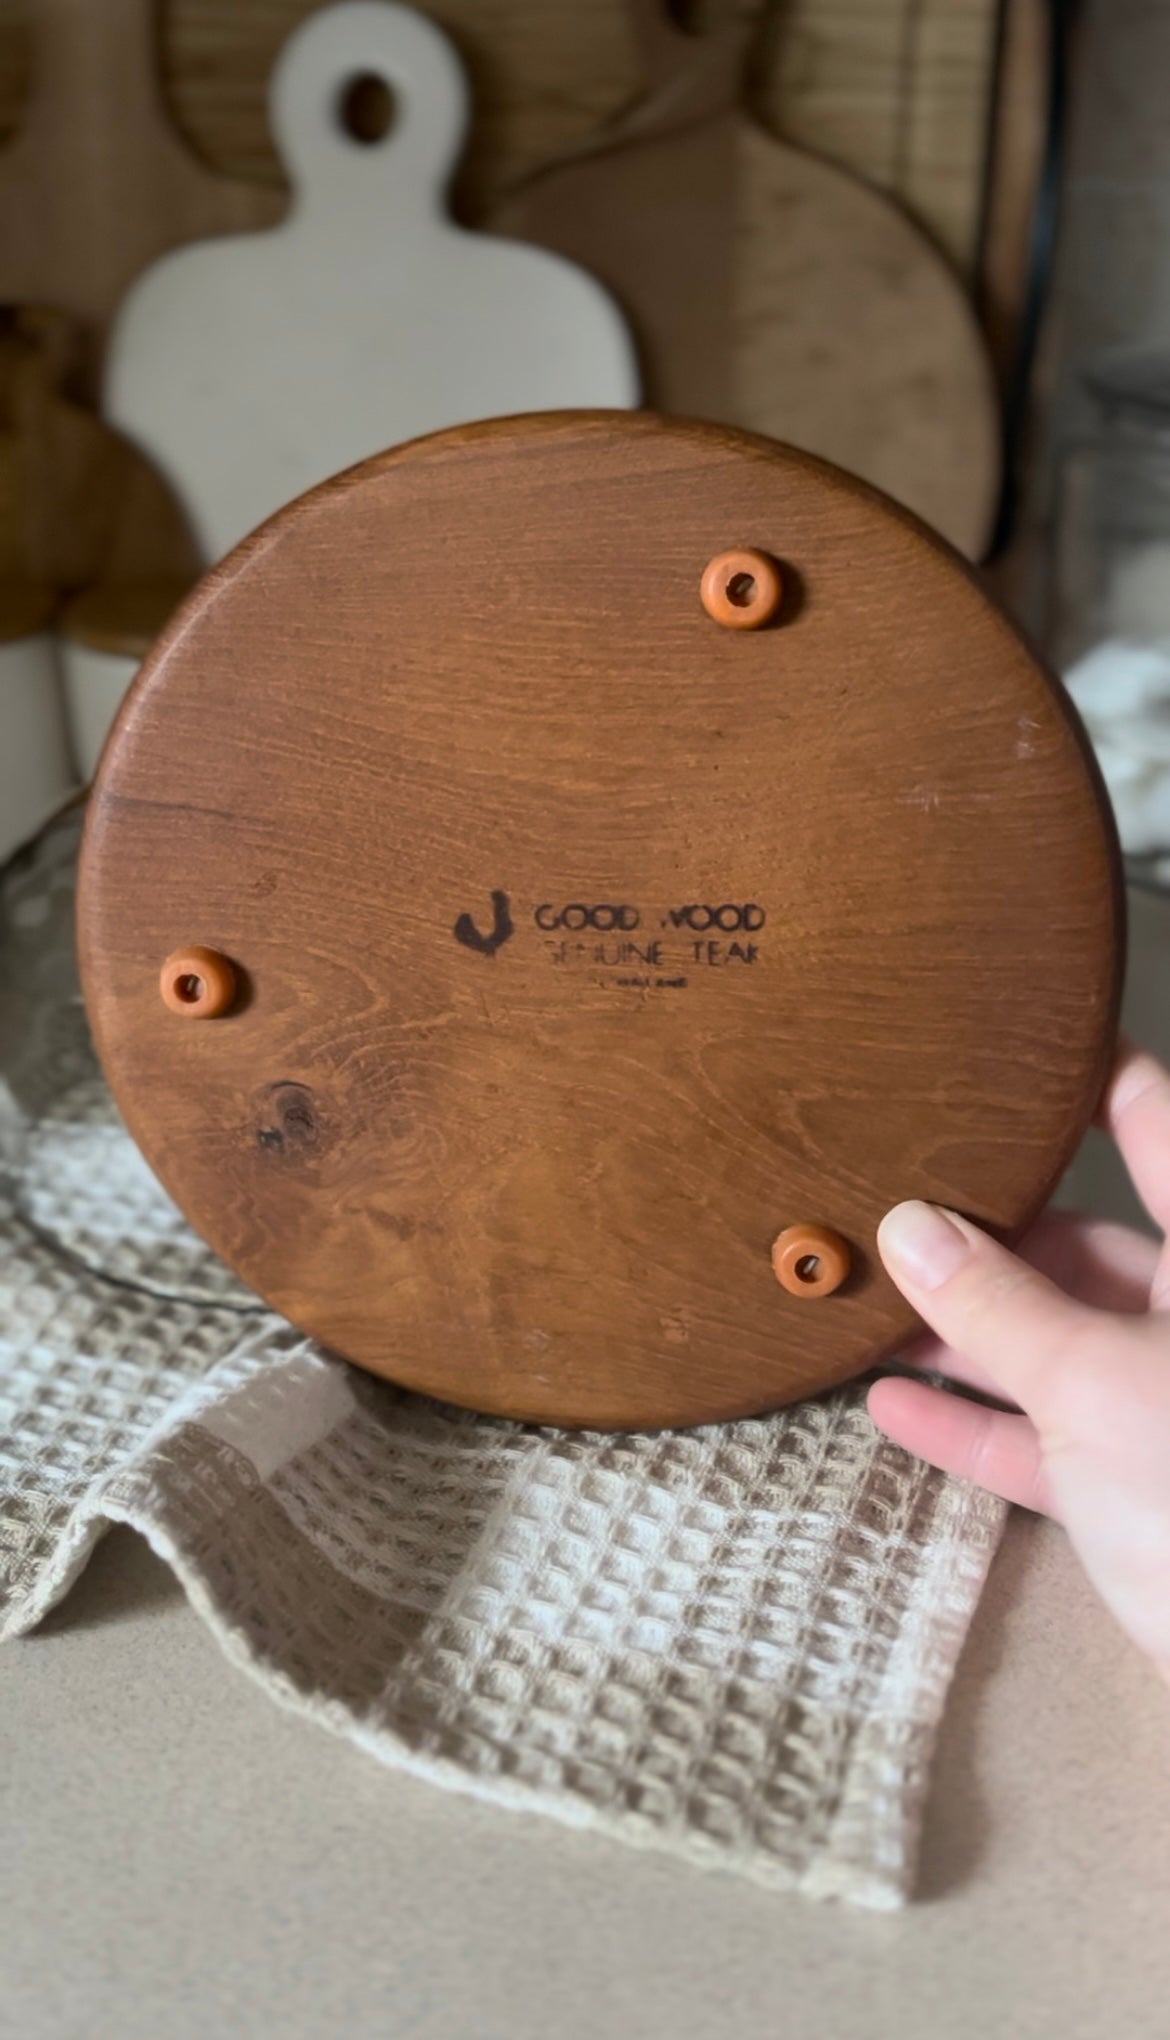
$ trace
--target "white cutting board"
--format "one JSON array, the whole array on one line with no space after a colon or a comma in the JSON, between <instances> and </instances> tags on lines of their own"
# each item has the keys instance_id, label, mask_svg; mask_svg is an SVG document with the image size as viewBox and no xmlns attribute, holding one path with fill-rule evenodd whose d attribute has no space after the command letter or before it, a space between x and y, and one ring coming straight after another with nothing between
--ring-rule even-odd
<instances>
[{"instance_id":1,"label":"white cutting board","mask_svg":"<svg viewBox=\"0 0 1170 2040\"><path fill-rule=\"evenodd\" d=\"M327 476L387 446L429 431L485 416L561 407L632 406L640 399L633 347L616 305L588 274L549 252L456 228L446 213L445 190L463 143L468 109L463 75L448 41L428 20L390 0L349 0L309 17L281 51L270 87L270 121L295 194L287 221L270 231L203 242L162 258L132 288L111 331L103 408L162 468L188 510L206 561L215 560L280 505ZM394 95L396 117L382 141L358 142L343 127L339 109L348 86L363 74L383 79Z\"/></svg>"}]
</instances>

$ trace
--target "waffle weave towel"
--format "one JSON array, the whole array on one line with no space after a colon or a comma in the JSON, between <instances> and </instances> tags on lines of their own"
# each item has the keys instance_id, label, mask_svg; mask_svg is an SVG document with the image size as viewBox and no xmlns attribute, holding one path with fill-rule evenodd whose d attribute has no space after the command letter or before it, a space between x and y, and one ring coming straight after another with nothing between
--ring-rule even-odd
<instances>
[{"instance_id":1,"label":"waffle weave towel","mask_svg":"<svg viewBox=\"0 0 1170 2040\"><path fill-rule=\"evenodd\" d=\"M892 1907L909 1895L932 1742L954 1666L1003 1522L998 1502L920 1466L874 1433L855 1388L759 1420L659 1436L568 1434L468 1416L367 1379L309 1344L255 1301L191 1234L121 1129L92 1057L75 979L71 934L77 823L68 819L4 875L0 961L0 1634L26 1632L62 1596L108 1522L132 1523L171 1564L228 1655L280 1700L350 1738L380 1759L450 1786L806 1894Z\"/></svg>"}]
</instances>

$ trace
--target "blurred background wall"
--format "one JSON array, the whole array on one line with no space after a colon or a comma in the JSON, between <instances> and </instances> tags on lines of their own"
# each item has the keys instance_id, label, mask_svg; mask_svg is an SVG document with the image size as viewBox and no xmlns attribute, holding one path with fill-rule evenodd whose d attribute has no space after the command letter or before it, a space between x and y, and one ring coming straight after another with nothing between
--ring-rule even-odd
<instances>
[{"instance_id":1,"label":"blurred background wall","mask_svg":"<svg viewBox=\"0 0 1170 2040\"><path fill-rule=\"evenodd\" d=\"M1165 0L1086 0L1076 50L1061 243L1052 308L1056 395L1061 408L1061 430L1084 423L1078 381L1088 360L1107 346L1170 344L1170 4Z\"/></svg>"},{"instance_id":2,"label":"blurred background wall","mask_svg":"<svg viewBox=\"0 0 1170 2040\"><path fill-rule=\"evenodd\" d=\"M754 106L790 138L864 174L908 204L963 268L973 261L995 17L994 0L785 0L771 6L751 69ZM470 71L477 116L460 186L461 210L475 217L521 174L583 140L636 94L642 78L628 6L615 0L425 0L421 8L451 36ZM182 131L211 165L239 175L277 182L280 172L265 118L265 87L276 53L288 33L314 9L314 0L170 0L160 13L160 68L172 111ZM14 129L27 85L30 60L29 17L34 0L0 0L0 135Z\"/></svg>"},{"instance_id":3,"label":"blurred background wall","mask_svg":"<svg viewBox=\"0 0 1170 2040\"><path fill-rule=\"evenodd\" d=\"M965 550L981 554L997 591L1074 683L1119 803L1156 756L1158 813L1129 814L1127 848L1170 858L1170 606L1170 573L1170 380L1158 364L1170 347L1170 0L691 0L422 0L421 9L449 36L468 74L473 117L452 197L456 216L470 228L500 227L502 203L534 172L591 146L646 90L644 27L651 15L703 32L737 17L749 26L740 99L762 133L832 165L892 203L948 268L987 366L986 435L1004 426L1005 484L998 514ZM205 165L281 202L282 171L265 104L274 61L287 38L315 9L314 0L159 0L154 12L158 81L172 126ZM37 26L78 16L79 0L0 0L0 152L19 135L32 90ZM759 208L741 175L736 203L756 237L747 262L763 269L784 236L783 213ZM790 281L779 272L762 292L749 335L767 380L767 328ZM116 36L143 15L139 0L87 0ZM141 655L166 608L157 600L122 638L124 661ZM736 421L791 437L789 414L759 405ZM124 556L158 519L146 480ZM1117 352L1142 359L1104 404L1093 382L1114 377ZM107 655L112 638L89 619L90 648ZM116 69L92 80L94 95L116 93ZM108 710L103 706L87 741L84 777ZM1103 645L1107 651L1082 686L1081 660ZM811 422L806 444L841 458ZM186 569L176 537L166 564L178 579ZM86 578L72 558L64 581L75 590Z\"/></svg>"}]
</instances>

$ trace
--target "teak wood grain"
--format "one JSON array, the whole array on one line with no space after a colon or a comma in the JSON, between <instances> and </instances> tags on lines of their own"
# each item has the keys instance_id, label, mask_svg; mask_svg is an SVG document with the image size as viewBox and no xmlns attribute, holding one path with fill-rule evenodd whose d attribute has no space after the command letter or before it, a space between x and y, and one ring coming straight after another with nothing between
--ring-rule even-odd
<instances>
[{"instance_id":1,"label":"teak wood grain","mask_svg":"<svg viewBox=\"0 0 1170 2040\"><path fill-rule=\"evenodd\" d=\"M690 1423L765 1409L853 1374L904 1341L914 1322L877 1261L873 1237L884 1209L906 1195L939 1199L1010 1235L1045 1201L1096 1105L1114 1038L1120 965L1119 860L1099 781L1067 701L956 557L887 501L812 459L734 432L633 413L496 420L413 443L354 469L284 510L204 580L152 654L123 711L94 791L83 860L79 924L87 1000L105 1069L144 1153L200 1231L273 1306L337 1351L416 1389L519 1418L609 1427ZM704 565L731 548L757 548L781 564L786 602L766 629L721 629L699 601ZM201 1021L167 1011L158 986L165 959L193 944L228 957L240 989L227 1016ZM845 1244L850 1272L832 1294L789 1295L772 1272L771 1245L791 1225L825 1226Z\"/></svg>"}]
</instances>

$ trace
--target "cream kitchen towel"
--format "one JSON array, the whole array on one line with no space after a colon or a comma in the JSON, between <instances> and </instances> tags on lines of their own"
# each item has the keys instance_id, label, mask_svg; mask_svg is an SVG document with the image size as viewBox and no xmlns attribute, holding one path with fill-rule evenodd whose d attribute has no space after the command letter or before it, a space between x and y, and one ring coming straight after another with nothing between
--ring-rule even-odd
<instances>
[{"instance_id":1,"label":"cream kitchen towel","mask_svg":"<svg viewBox=\"0 0 1170 2040\"><path fill-rule=\"evenodd\" d=\"M446 1785L785 1889L890 1908L908 1897L935 1727L1003 1519L999 1503L918 1465L873 1432L856 1388L807 1402L768 1419L661 1435L570 1434L472 1417L378 1384L319 1351L257 1303L190 1233L121 1129L92 1057L72 963L71 919L77 821L66 820L4 877L0 977L0 1631L27 1632L66 1591L109 1521L132 1523L167 1560L229 1657L282 1702L353 1740L380 1760Z\"/></svg>"}]
</instances>

